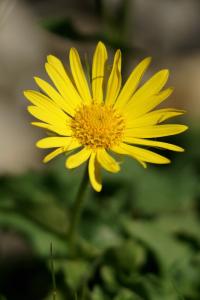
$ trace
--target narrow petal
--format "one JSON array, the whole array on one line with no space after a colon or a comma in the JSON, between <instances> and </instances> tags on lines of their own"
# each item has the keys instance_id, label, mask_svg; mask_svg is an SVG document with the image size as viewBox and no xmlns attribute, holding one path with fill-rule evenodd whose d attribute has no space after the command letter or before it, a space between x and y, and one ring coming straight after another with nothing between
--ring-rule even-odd
<instances>
[{"instance_id":1,"label":"narrow petal","mask_svg":"<svg viewBox=\"0 0 200 300\"><path fill-rule=\"evenodd\" d=\"M154 147L164 149L170 150L172 151L183 152L184 150L183 148L176 145L164 142L157 141L151 140L142 139L131 137L124 137L123 141L127 143L138 145L141 145Z\"/></svg>"},{"instance_id":2,"label":"narrow petal","mask_svg":"<svg viewBox=\"0 0 200 300\"><path fill-rule=\"evenodd\" d=\"M71 136L72 134L72 132L70 126L60 127L55 125L51 125L46 123L40 122L31 122L31 124L38 127L43 128L56 133L60 135L67 136Z\"/></svg>"},{"instance_id":3,"label":"narrow petal","mask_svg":"<svg viewBox=\"0 0 200 300\"><path fill-rule=\"evenodd\" d=\"M83 163L88 160L91 154L91 149L85 148L83 148L83 149L76 153L68 157L66 161L66 167L69 169L75 168L79 166Z\"/></svg>"},{"instance_id":4,"label":"narrow petal","mask_svg":"<svg viewBox=\"0 0 200 300\"><path fill-rule=\"evenodd\" d=\"M39 108L35 106L30 106L26 109L28 109L29 113L35 117L36 118L40 120L53 126L55 129L56 130L59 128L65 132L66 132L66 135L71 135L71 131L70 124L68 121L68 119L64 120L58 117L52 113L50 113L44 109Z\"/></svg>"},{"instance_id":5,"label":"narrow petal","mask_svg":"<svg viewBox=\"0 0 200 300\"><path fill-rule=\"evenodd\" d=\"M70 137L47 137L40 140L36 143L36 146L39 148L50 148L65 147L66 149L67 150L71 148L72 140L72 138ZM78 147L79 143L77 146Z\"/></svg>"},{"instance_id":6,"label":"narrow petal","mask_svg":"<svg viewBox=\"0 0 200 300\"><path fill-rule=\"evenodd\" d=\"M49 153L49 154L44 157L43 162L46 163L48 162L57 156L63 153L64 152L64 148L62 147L60 148L59 148Z\"/></svg>"},{"instance_id":7,"label":"narrow petal","mask_svg":"<svg viewBox=\"0 0 200 300\"><path fill-rule=\"evenodd\" d=\"M173 88L166 88L168 89L162 91L156 95L149 95L138 97L135 94L130 102L130 105L127 105L124 109L123 113L125 117L132 120L141 116L149 112L165 100L172 94L173 90Z\"/></svg>"},{"instance_id":8,"label":"narrow petal","mask_svg":"<svg viewBox=\"0 0 200 300\"><path fill-rule=\"evenodd\" d=\"M169 77L169 70L165 69L158 72L154 75L140 88L138 90L135 95L138 97L152 95L156 94L163 88L167 81Z\"/></svg>"},{"instance_id":9,"label":"narrow petal","mask_svg":"<svg viewBox=\"0 0 200 300\"><path fill-rule=\"evenodd\" d=\"M148 126L145 127L130 129L125 130L125 134L126 136L142 138L152 138L161 137L179 134L180 133L185 131L189 128L185 125L175 124L166 124L162 125Z\"/></svg>"},{"instance_id":10,"label":"narrow petal","mask_svg":"<svg viewBox=\"0 0 200 300\"><path fill-rule=\"evenodd\" d=\"M98 163L96 159L96 153L92 153L90 157L88 169L89 173L89 176L91 184L95 191L100 192L102 188L102 186L100 174L100 168Z\"/></svg>"},{"instance_id":11,"label":"narrow petal","mask_svg":"<svg viewBox=\"0 0 200 300\"><path fill-rule=\"evenodd\" d=\"M108 82L106 97L105 102L108 105L112 105L114 104L119 92L120 91L122 78L121 77L121 51L119 50L117 50L115 55L112 69Z\"/></svg>"},{"instance_id":12,"label":"narrow petal","mask_svg":"<svg viewBox=\"0 0 200 300\"><path fill-rule=\"evenodd\" d=\"M47 58L47 62L53 66L60 75L66 82L66 83L70 83L71 85L71 82L67 73L63 64L60 59L59 59L53 55L48 55Z\"/></svg>"},{"instance_id":13,"label":"narrow petal","mask_svg":"<svg viewBox=\"0 0 200 300\"><path fill-rule=\"evenodd\" d=\"M185 112L184 110L180 110L171 108L167 108L165 109L161 109L148 113L141 117L134 119L130 120L129 118L126 122L127 129L128 128L132 128L148 126L155 125L160 123L170 118L184 114Z\"/></svg>"},{"instance_id":14,"label":"narrow petal","mask_svg":"<svg viewBox=\"0 0 200 300\"><path fill-rule=\"evenodd\" d=\"M56 91L49 83L38 77L34 77L35 81L41 90L53 101L62 109L68 114L72 116L74 115L74 109L73 109L71 104L67 103L69 102L61 96L61 94Z\"/></svg>"},{"instance_id":15,"label":"narrow petal","mask_svg":"<svg viewBox=\"0 0 200 300\"><path fill-rule=\"evenodd\" d=\"M97 159L99 163L100 163L103 168L110 172L115 173L119 172L120 168L119 164L118 164L114 158L109 155L105 149L99 149L97 152Z\"/></svg>"},{"instance_id":16,"label":"narrow petal","mask_svg":"<svg viewBox=\"0 0 200 300\"><path fill-rule=\"evenodd\" d=\"M69 55L70 61L70 65L72 73L77 89L78 90L80 95L82 98L83 102L87 103L85 104L90 104L91 102L91 96L87 80L86 79L83 69L79 55L76 49L75 48L71 48L70 53L70 57Z\"/></svg>"},{"instance_id":17,"label":"narrow petal","mask_svg":"<svg viewBox=\"0 0 200 300\"><path fill-rule=\"evenodd\" d=\"M127 155L140 160L146 162L157 164L165 164L170 163L170 160L158 154L148 150L137 147L123 143L122 143L118 146L116 146L112 148L112 150L120 154L122 154Z\"/></svg>"},{"instance_id":18,"label":"narrow petal","mask_svg":"<svg viewBox=\"0 0 200 300\"><path fill-rule=\"evenodd\" d=\"M27 111L36 118L42 121L46 122L50 124L57 124L58 121L58 124L64 123L62 119L61 121L57 116L53 114L48 112L47 110L39 108L40 107L32 106L28 106Z\"/></svg>"},{"instance_id":19,"label":"narrow petal","mask_svg":"<svg viewBox=\"0 0 200 300\"><path fill-rule=\"evenodd\" d=\"M58 90L61 95L67 103L71 109L71 110L75 111L78 107L82 105L82 100L75 88L71 82L69 78L65 80L62 76L57 70L54 65L50 64L51 63L46 63L45 66L47 73L51 79L55 86Z\"/></svg>"},{"instance_id":20,"label":"narrow petal","mask_svg":"<svg viewBox=\"0 0 200 300\"><path fill-rule=\"evenodd\" d=\"M72 119L58 107L50 98L44 95L39 92L32 90L26 90L28 91L24 91L24 96L32 103L38 107L45 110L50 114L54 115L61 119L65 122L68 118L68 120Z\"/></svg>"},{"instance_id":21,"label":"narrow petal","mask_svg":"<svg viewBox=\"0 0 200 300\"><path fill-rule=\"evenodd\" d=\"M143 75L148 67L151 61L151 58L149 57L141 61L132 72L129 77L120 93L115 105L116 107L122 110L125 104L129 101L131 96L133 95L137 88L141 80Z\"/></svg>"},{"instance_id":22,"label":"narrow petal","mask_svg":"<svg viewBox=\"0 0 200 300\"><path fill-rule=\"evenodd\" d=\"M72 107L76 109L76 107L82 104L82 100L71 80L65 69L65 68L60 60L56 57L50 54L47 58L48 64L52 66L54 70L53 72L51 68L49 68L49 74L48 74L58 89L58 91L60 87L60 93L63 95L63 97ZM57 79L59 82L61 77L62 81L62 82L56 84ZM67 94L65 93L66 89L68 90ZM55 70L57 74L54 73ZM62 92L63 90L64 94L62 94ZM54 76L55 74L55 78L53 78ZM63 84L64 82L64 86L63 88ZM45 68L48 69L48 68L49 67ZM57 76L58 73L59 76Z\"/></svg>"},{"instance_id":23,"label":"narrow petal","mask_svg":"<svg viewBox=\"0 0 200 300\"><path fill-rule=\"evenodd\" d=\"M93 100L97 102L97 103L101 103L103 100L103 85L105 68L105 64L107 60L107 53L105 45L101 42L99 42L96 48L93 59L92 74L92 84Z\"/></svg>"},{"instance_id":24,"label":"narrow petal","mask_svg":"<svg viewBox=\"0 0 200 300\"><path fill-rule=\"evenodd\" d=\"M72 138L71 137L71 141L66 148L66 146L63 146L51 152L46 156L44 157L43 162L46 163L50 161L52 159L60 154L65 153L65 152L73 150L80 147L81 146L78 142L78 141Z\"/></svg>"}]
</instances>

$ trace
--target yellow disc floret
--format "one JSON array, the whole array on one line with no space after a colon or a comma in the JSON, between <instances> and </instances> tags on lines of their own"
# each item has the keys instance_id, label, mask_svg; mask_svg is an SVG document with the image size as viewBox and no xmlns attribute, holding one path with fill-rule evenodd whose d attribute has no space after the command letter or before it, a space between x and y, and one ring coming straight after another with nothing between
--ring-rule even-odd
<instances>
[{"instance_id":1,"label":"yellow disc floret","mask_svg":"<svg viewBox=\"0 0 200 300\"><path fill-rule=\"evenodd\" d=\"M125 124L123 117L114 109L110 106L107 106L103 104L92 104L89 106L83 105L76 113L71 123L71 127L73 132L74 137L83 145L93 149L102 148L108 149L109 148L120 143L124 132Z\"/></svg>"}]
</instances>

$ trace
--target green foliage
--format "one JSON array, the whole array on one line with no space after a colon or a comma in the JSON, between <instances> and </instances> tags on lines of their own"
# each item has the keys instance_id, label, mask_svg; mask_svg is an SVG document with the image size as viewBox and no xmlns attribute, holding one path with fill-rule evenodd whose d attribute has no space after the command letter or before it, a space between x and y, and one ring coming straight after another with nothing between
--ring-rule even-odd
<instances>
[{"instance_id":1,"label":"green foliage","mask_svg":"<svg viewBox=\"0 0 200 300\"><path fill-rule=\"evenodd\" d=\"M182 143L187 145L187 152L183 154L177 154L172 158L173 163L169 166L150 167L144 171L137 163L127 159L122 166L122 172L116 175L103 174L104 188L101 194L94 193L89 187L86 196L86 201L77 242L77 253L72 257L68 253L67 233L70 216L70 211L77 187L80 183L82 170L68 171L64 169L62 157L58 163L53 163L42 172L30 172L17 177L5 176L0 179L0 227L2 231L13 230L16 234L21 236L31 250L31 254L44 262L50 275L49 261L50 257L50 244L53 244L54 263L57 291L56 300L72 299L91 300L200 300L200 236L199 207L200 191L198 183L200 176L200 155L196 149L196 135L190 138L186 136ZM52 283L50 279L48 291L43 299L52 300ZM0 282L0 294L4 294L4 286ZM14 283L11 275L10 287ZM2 263L0 258L0 267Z\"/></svg>"}]
</instances>

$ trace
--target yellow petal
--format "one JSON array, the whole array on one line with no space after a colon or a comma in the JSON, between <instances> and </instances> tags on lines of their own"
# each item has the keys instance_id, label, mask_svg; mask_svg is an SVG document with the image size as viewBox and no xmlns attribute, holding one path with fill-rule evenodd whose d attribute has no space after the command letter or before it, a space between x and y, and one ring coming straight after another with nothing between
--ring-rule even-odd
<instances>
[{"instance_id":1,"label":"yellow petal","mask_svg":"<svg viewBox=\"0 0 200 300\"><path fill-rule=\"evenodd\" d=\"M35 81L41 90L45 92L50 98L53 101L61 108L67 113L72 116L74 115L74 109L73 109L71 104L70 104L47 82L42 79L38 77L34 77Z\"/></svg>"},{"instance_id":2,"label":"yellow petal","mask_svg":"<svg viewBox=\"0 0 200 300\"><path fill-rule=\"evenodd\" d=\"M38 127L43 128L56 133L60 135L67 136L71 136L72 134L71 128L69 126L61 127L41 122L31 122L31 124Z\"/></svg>"},{"instance_id":3,"label":"yellow petal","mask_svg":"<svg viewBox=\"0 0 200 300\"><path fill-rule=\"evenodd\" d=\"M162 91L156 95L151 96L153 95L140 96L139 97L135 94L130 102L124 109L123 113L126 118L126 119L130 119L132 120L139 117L145 115L143 114L147 113L153 109L165 100L172 94L173 90L173 88L169 88L167 89Z\"/></svg>"},{"instance_id":4,"label":"yellow petal","mask_svg":"<svg viewBox=\"0 0 200 300\"><path fill-rule=\"evenodd\" d=\"M122 143L118 146L112 147L111 151L112 150L120 154L122 154L127 155L145 162L153 163L158 164L165 164L170 163L170 160L158 154L151 151L130 145L123 143Z\"/></svg>"},{"instance_id":5,"label":"yellow petal","mask_svg":"<svg viewBox=\"0 0 200 300\"><path fill-rule=\"evenodd\" d=\"M62 147L60 148L59 148L49 153L49 154L44 157L43 162L46 163L48 162L57 156L63 153L64 152L64 148Z\"/></svg>"},{"instance_id":6,"label":"yellow petal","mask_svg":"<svg viewBox=\"0 0 200 300\"><path fill-rule=\"evenodd\" d=\"M73 77L78 91L81 96L84 103L89 104L91 103L91 96L87 80L86 79L83 69L79 55L76 49L75 48L71 48L70 53L70 65Z\"/></svg>"},{"instance_id":7,"label":"yellow petal","mask_svg":"<svg viewBox=\"0 0 200 300\"><path fill-rule=\"evenodd\" d=\"M40 140L36 143L36 146L40 148L51 148L62 147L66 147L67 150L70 146L71 141L72 143L72 138L70 137L47 137Z\"/></svg>"},{"instance_id":8,"label":"yellow petal","mask_svg":"<svg viewBox=\"0 0 200 300\"><path fill-rule=\"evenodd\" d=\"M129 77L120 93L115 105L116 108L123 109L124 105L129 101L131 96L133 95L139 84L143 75L148 67L151 61L151 58L149 57L141 61L132 72Z\"/></svg>"},{"instance_id":9,"label":"yellow petal","mask_svg":"<svg viewBox=\"0 0 200 300\"><path fill-rule=\"evenodd\" d=\"M112 105L114 104L117 97L120 89L121 87L121 51L119 50L117 50L115 55L112 69L108 82L106 97L105 102L108 105Z\"/></svg>"},{"instance_id":10,"label":"yellow petal","mask_svg":"<svg viewBox=\"0 0 200 300\"><path fill-rule=\"evenodd\" d=\"M140 97L145 95L147 96L157 94L163 87L166 83L168 79L169 75L169 70L165 69L158 72L149 79L136 93L137 97Z\"/></svg>"},{"instance_id":11,"label":"yellow petal","mask_svg":"<svg viewBox=\"0 0 200 300\"><path fill-rule=\"evenodd\" d=\"M101 103L103 100L103 84L104 78L105 64L107 60L107 53L105 45L101 42L99 42L96 48L93 59L92 72L92 84L93 100L97 102L97 103Z\"/></svg>"},{"instance_id":12,"label":"yellow petal","mask_svg":"<svg viewBox=\"0 0 200 300\"><path fill-rule=\"evenodd\" d=\"M61 119L52 113L51 114L47 111L44 109L39 108L35 106L29 106L28 109L29 113L32 115L36 118L42 121L51 125L52 125L56 132L59 129L66 133L66 135L71 135L71 128L67 118L66 119L66 120Z\"/></svg>"},{"instance_id":13,"label":"yellow petal","mask_svg":"<svg viewBox=\"0 0 200 300\"><path fill-rule=\"evenodd\" d=\"M58 58L53 55L48 55L47 58L47 62L53 66L60 75L66 82L67 83L71 84L71 82L67 73L63 64Z\"/></svg>"},{"instance_id":14,"label":"yellow petal","mask_svg":"<svg viewBox=\"0 0 200 300\"><path fill-rule=\"evenodd\" d=\"M102 186L100 174L100 170L98 162L96 160L96 153L92 153L90 157L88 169L89 173L89 176L91 184L95 191L100 192L102 188Z\"/></svg>"},{"instance_id":15,"label":"yellow petal","mask_svg":"<svg viewBox=\"0 0 200 300\"><path fill-rule=\"evenodd\" d=\"M148 126L145 127L130 129L125 130L125 134L126 136L142 138L152 138L161 137L179 134L180 133L185 131L189 128L185 125L175 124L166 124L162 125Z\"/></svg>"},{"instance_id":16,"label":"yellow petal","mask_svg":"<svg viewBox=\"0 0 200 300\"><path fill-rule=\"evenodd\" d=\"M61 124L62 123L64 122L61 120L56 116L52 114L49 114L49 112L47 110L39 108L40 107L32 106L28 106L27 110L28 110L30 114L34 116L36 118L42 121L46 122L50 124L57 124L57 122Z\"/></svg>"},{"instance_id":17,"label":"yellow petal","mask_svg":"<svg viewBox=\"0 0 200 300\"><path fill-rule=\"evenodd\" d=\"M132 144L142 145L155 147L158 148L170 150L172 151L183 152L184 150L183 148L176 145L164 142L150 140L142 139L131 137L127 137L125 136L123 140L125 142Z\"/></svg>"},{"instance_id":18,"label":"yellow petal","mask_svg":"<svg viewBox=\"0 0 200 300\"><path fill-rule=\"evenodd\" d=\"M66 167L69 169L75 168L79 166L87 160L88 160L91 154L91 149L83 148L83 149L67 158L66 163Z\"/></svg>"},{"instance_id":19,"label":"yellow petal","mask_svg":"<svg viewBox=\"0 0 200 300\"><path fill-rule=\"evenodd\" d=\"M71 109L72 110L75 112L76 109L82 104L82 100L75 88L71 82L69 78L69 80L64 80L60 73L58 73L58 72L54 65L47 63L46 62L45 66L47 73L51 79L57 89L67 103Z\"/></svg>"},{"instance_id":20,"label":"yellow petal","mask_svg":"<svg viewBox=\"0 0 200 300\"><path fill-rule=\"evenodd\" d=\"M73 84L62 63L58 58L52 55L49 55L47 58L48 64L51 65L59 76L55 75L55 72L52 72L51 68L49 71L49 75L56 86L57 78L59 82L61 80L58 78L61 78L63 83L64 83L64 90L63 90L61 82L60 84L57 83L60 87L60 89L64 91L63 97L67 102L69 104L75 108L81 104L82 104L82 100L76 89ZM65 92L67 88L68 92L66 95ZM55 78L51 78L55 76ZM71 94L71 98L70 96Z\"/></svg>"},{"instance_id":21,"label":"yellow petal","mask_svg":"<svg viewBox=\"0 0 200 300\"><path fill-rule=\"evenodd\" d=\"M99 149L97 152L97 159L99 163L100 163L103 168L110 172L116 173L119 172L120 168L119 164L116 162L114 158L109 155L105 149Z\"/></svg>"},{"instance_id":22,"label":"yellow petal","mask_svg":"<svg viewBox=\"0 0 200 300\"><path fill-rule=\"evenodd\" d=\"M24 96L32 103L38 107L42 109L47 111L49 113L58 117L59 118L64 120L64 123L66 119L70 120L71 118L62 111L51 99L44 95L39 92L32 90L26 90L28 91L24 91Z\"/></svg>"},{"instance_id":23,"label":"yellow petal","mask_svg":"<svg viewBox=\"0 0 200 300\"><path fill-rule=\"evenodd\" d=\"M141 117L134 119L130 120L129 118L126 122L127 129L128 128L132 128L154 125L158 124L170 118L184 114L185 112L184 110L180 110L171 108L165 108L167 109L162 109L158 110L148 113Z\"/></svg>"}]
</instances>

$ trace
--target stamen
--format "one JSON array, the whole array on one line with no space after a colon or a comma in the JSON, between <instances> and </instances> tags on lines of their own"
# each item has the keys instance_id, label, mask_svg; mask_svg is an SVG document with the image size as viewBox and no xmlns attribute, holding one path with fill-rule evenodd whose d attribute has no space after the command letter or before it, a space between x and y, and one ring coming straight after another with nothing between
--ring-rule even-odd
<instances>
[{"instance_id":1,"label":"stamen","mask_svg":"<svg viewBox=\"0 0 200 300\"><path fill-rule=\"evenodd\" d=\"M89 106L82 106L76 113L74 118L71 122L71 126L74 136L82 145L87 146L94 149L99 148L103 148L107 149L121 142L125 127L125 123L123 117L114 109L110 106L103 105L94 103Z\"/></svg>"}]
</instances>

